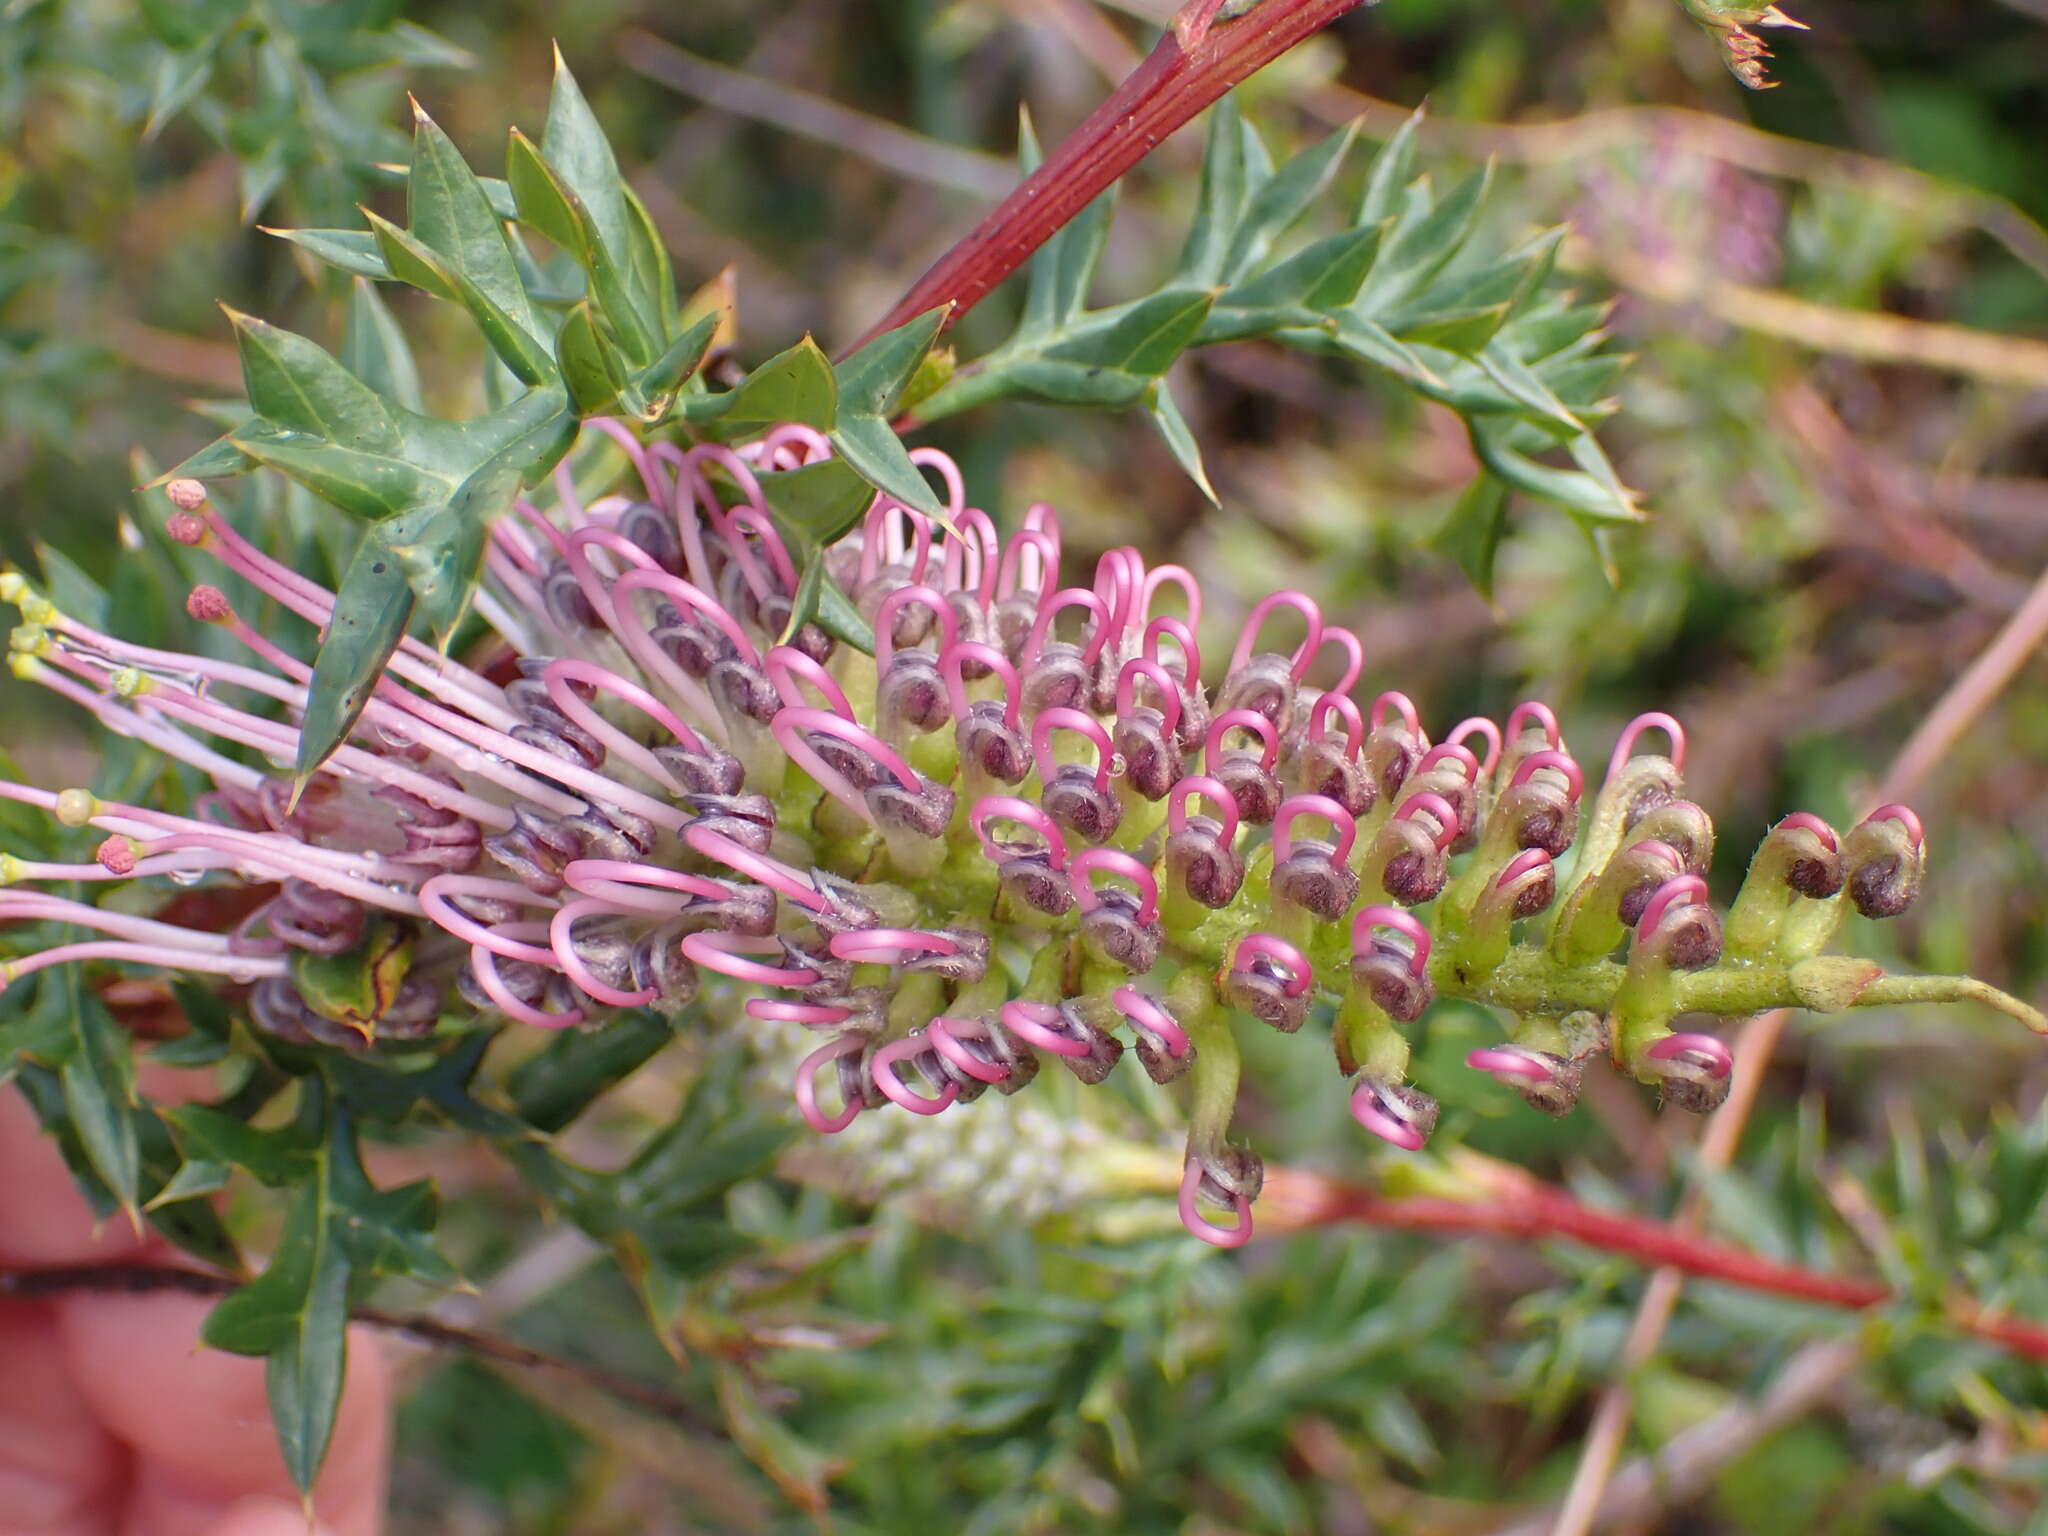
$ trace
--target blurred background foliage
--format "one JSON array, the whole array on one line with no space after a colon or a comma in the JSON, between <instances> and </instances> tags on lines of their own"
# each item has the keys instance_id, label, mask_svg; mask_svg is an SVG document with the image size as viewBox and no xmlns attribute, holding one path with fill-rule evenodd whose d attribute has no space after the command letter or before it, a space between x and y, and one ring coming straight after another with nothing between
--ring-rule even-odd
<instances>
[{"instance_id":1,"label":"blurred background foliage","mask_svg":"<svg viewBox=\"0 0 2048 1536\"><path fill-rule=\"evenodd\" d=\"M1351 369L1257 345L1207 349L1174 377L1223 505L1211 509L1141 420L1006 407L934 428L998 517L1051 500L1083 555L1126 541L1202 575L1220 627L1275 587L1302 585L1366 639L1370 684L1404 688L1439 722L1541 695L1590 742L1642 707L1671 708L1693 729L1692 789L1738 849L1791 806L1841 819L2048 566L2048 18L2039 0L1811 0L1778 47L1778 91L1745 94L1667 0L1383 0L1282 61L1239 93L1275 149L1300 147L1354 114L1380 139L1427 96L1422 161L1443 184L1496 156L1495 244L1568 218L1563 270L1634 356L1602 440L1654 517L1618 543L1614 587L1567 519L1519 509L1489 603L1433 539L1474 467L1453 419ZM692 1423L662 1423L586 1386L423 1354L401 1418L398 1531L800 1531L827 1508L837 1531L1482 1531L1561 1489L1646 1277L1638 1266L1580 1250L1324 1229L1221 1257L1162 1231L1159 1198L1029 1228L977 1218L975 1201L866 1198L906 1186L909 1153L859 1144L721 1183L722 1233L741 1240L676 1299ZM135 482L215 435L206 407L241 391L221 298L313 335L335 336L347 288L253 226L352 224L357 200L391 211L409 88L490 173L506 121L540 121L551 36L570 59L685 275L738 271L742 352L753 361L805 331L847 343L1009 183L1018 103L1052 142L1131 64L1169 11L1154 0L583 1L5 0L0 17L0 550L110 583L121 619ZM1697 1284L1639 1389L1636 1449L1734 1417L1753 1432L1642 1530L2038 1531L2048 1471L2048 1373L1943 1333L1910 1304L1871 1320ZM1783 1259L1873 1272L1925 1304L1957 1280L1987 1304L2048 1311L2048 1070L2036 1041L1972 1013L1899 1010L1794 1022L1735 1170L1708 1180L1709 1231ZM2037 1001L2048 982L2048 675L2037 659L1946 754L1914 798L1934 837L1929 899L1905 922L1854 936L1887 964L1976 972ZM432 1172L450 1202L443 1242L482 1287L460 1318L646 1378L664 1373L641 1303L574 1230L535 1227L482 1154L422 1142L384 1149L379 1183ZM1589 1202L1666 1212L1679 1198L1697 1128L1610 1084L1573 1121L1541 1122L1457 1062L1492 1026L1440 1008L1419 1051L1459 1143L1567 1184ZM1257 1040L1254 1137L1269 1161L1365 1180L1395 1160L1345 1123L1323 1065ZM1166 145L1127 184L1104 272L1117 297L1159 281L1193 202L1197 135ZM570 1128L580 1156L613 1167L734 1049L677 1048ZM100 754L81 722L0 681L0 709L50 783ZM395 297L443 413L478 404L459 318ZM1754 1394L1820 1347L1844 1352L1831 1388L1772 1420ZM263 485L246 493L302 534L308 570L334 555L320 509ZM993 346L1016 314L1007 291L967 320L965 350ZM1053 1141L1043 1155L1107 1159L1099 1144Z\"/></svg>"}]
</instances>

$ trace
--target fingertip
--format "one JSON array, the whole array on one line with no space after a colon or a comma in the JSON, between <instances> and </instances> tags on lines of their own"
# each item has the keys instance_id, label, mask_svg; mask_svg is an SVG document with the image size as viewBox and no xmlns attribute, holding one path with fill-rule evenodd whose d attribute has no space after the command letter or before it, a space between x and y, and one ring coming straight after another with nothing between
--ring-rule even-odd
<instances>
[{"instance_id":1,"label":"fingertip","mask_svg":"<svg viewBox=\"0 0 2048 1536\"><path fill-rule=\"evenodd\" d=\"M207 1536L335 1536L331 1528L323 1522L309 1520L306 1512L299 1506L269 1496L256 1496L241 1500L230 1508Z\"/></svg>"}]
</instances>

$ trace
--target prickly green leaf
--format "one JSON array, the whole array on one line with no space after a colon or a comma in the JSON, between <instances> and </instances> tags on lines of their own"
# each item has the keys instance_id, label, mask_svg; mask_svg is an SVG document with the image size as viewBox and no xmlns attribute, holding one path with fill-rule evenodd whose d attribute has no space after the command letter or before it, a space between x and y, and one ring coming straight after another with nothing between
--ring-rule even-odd
<instances>
[{"instance_id":1,"label":"prickly green leaf","mask_svg":"<svg viewBox=\"0 0 2048 1536\"><path fill-rule=\"evenodd\" d=\"M1105 246L1117 190L1113 184L1039 249L1030 262L1024 314L1018 328L1019 336L1043 336L1063 330L1083 309L1091 281Z\"/></svg>"},{"instance_id":2,"label":"prickly green leaf","mask_svg":"<svg viewBox=\"0 0 2048 1536\"><path fill-rule=\"evenodd\" d=\"M266 229L267 233L286 241L333 267L349 274L381 281L392 280L393 276L376 236L368 230L322 229Z\"/></svg>"},{"instance_id":3,"label":"prickly green leaf","mask_svg":"<svg viewBox=\"0 0 2048 1536\"><path fill-rule=\"evenodd\" d=\"M1047 358L1143 377L1161 375L1198 334L1216 296L1212 290L1170 289L1096 317L1086 329L1076 331L1046 351Z\"/></svg>"},{"instance_id":4,"label":"prickly green leaf","mask_svg":"<svg viewBox=\"0 0 2048 1536\"><path fill-rule=\"evenodd\" d=\"M366 521L378 521L433 500L441 494L440 483L401 458L362 452L307 434L272 430L260 422L232 438L234 446L250 459L279 471L340 509Z\"/></svg>"},{"instance_id":5,"label":"prickly green leaf","mask_svg":"<svg viewBox=\"0 0 2048 1536\"><path fill-rule=\"evenodd\" d=\"M1265 259L1278 235L1285 231L1320 197L1335 176L1357 135L1359 125L1355 120L1293 158L1256 189L1234 231L1223 264L1223 277L1234 281Z\"/></svg>"},{"instance_id":6,"label":"prickly green leaf","mask_svg":"<svg viewBox=\"0 0 2048 1536\"><path fill-rule=\"evenodd\" d=\"M1418 129L1424 117L1424 109L1418 106L1375 157L1353 223L1359 226L1376 226L1399 212L1403 191L1415 176L1418 150Z\"/></svg>"},{"instance_id":7,"label":"prickly green leaf","mask_svg":"<svg viewBox=\"0 0 2048 1536\"><path fill-rule=\"evenodd\" d=\"M153 480L151 485L160 485L177 478L188 478L200 480L228 478L248 473L256 467L256 462L233 442L237 431L231 431L194 453ZM259 426L253 419L238 431L245 431Z\"/></svg>"},{"instance_id":8,"label":"prickly green leaf","mask_svg":"<svg viewBox=\"0 0 2048 1536\"><path fill-rule=\"evenodd\" d=\"M1491 475L1482 472L1466 487L1431 540L1434 545L1455 560L1477 591L1491 602L1494 594L1494 577L1497 554L1507 527L1508 487Z\"/></svg>"},{"instance_id":9,"label":"prickly green leaf","mask_svg":"<svg viewBox=\"0 0 2048 1536\"><path fill-rule=\"evenodd\" d=\"M564 384L578 413L585 416L603 413L615 404L627 382L627 368L619 351L605 335L594 309L587 301L572 308L556 336L556 359Z\"/></svg>"},{"instance_id":10,"label":"prickly green leaf","mask_svg":"<svg viewBox=\"0 0 2048 1536\"><path fill-rule=\"evenodd\" d=\"M226 311L235 331L249 402L258 415L273 426L339 443L367 453L388 454L399 446L398 428L379 395L321 347L299 335L230 309Z\"/></svg>"},{"instance_id":11,"label":"prickly green leaf","mask_svg":"<svg viewBox=\"0 0 2048 1536\"><path fill-rule=\"evenodd\" d=\"M522 219L572 255L588 276L590 293L619 334L620 340L634 367L646 366L654 357L658 341L642 303L620 265L619 248L608 237L571 182L535 146L515 129L510 135L507 174L519 203ZM621 230L621 239L630 238L630 231Z\"/></svg>"},{"instance_id":12,"label":"prickly green leaf","mask_svg":"<svg viewBox=\"0 0 2048 1536\"><path fill-rule=\"evenodd\" d=\"M841 459L857 471L864 481L918 511L945 523L949 514L889 423L878 416L858 416L844 419L830 437Z\"/></svg>"},{"instance_id":13,"label":"prickly green leaf","mask_svg":"<svg viewBox=\"0 0 2048 1536\"><path fill-rule=\"evenodd\" d=\"M1149 409L1151 419L1178 464L1212 504L1221 504L1206 474L1198 443L1179 410L1163 378L1153 393Z\"/></svg>"},{"instance_id":14,"label":"prickly green leaf","mask_svg":"<svg viewBox=\"0 0 2048 1536\"><path fill-rule=\"evenodd\" d=\"M366 925L363 939L349 950L330 955L298 950L290 958L292 983L314 1011L357 1032L366 1044L373 1039L377 1021L389 1009L412 963L413 937L396 924L376 918Z\"/></svg>"},{"instance_id":15,"label":"prickly green leaf","mask_svg":"<svg viewBox=\"0 0 2048 1536\"><path fill-rule=\"evenodd\" d=\"M643 401L643 415L652 422L666 416L676 393L703 363L722 317L717 312L701 316L677 336L660 358L635 377L633 382Z\"/></svg>"},{"instance_id":16,"label":"prickly green leaf","mask_svg":"<svg viewBox=\"0 0 2048 1536\"><path fill-rule=\"evenodd\" d=\"M850 414L888 418L895 412L898 401L932 347L951 307L939 306L874 339L834 369L841 419Z\"/></svg>"},{"instance_id":17,"label":"prickly green leaf","mask_svg":"<svg viewBox=\"0 0 2048 1536\"><path fill-rule=\"evenodd\" d=\"M524 286L520 282L505 229L482 186L448 136L415 104L414 153L407 185L407 230L419 243L440 256L450 270L464 278L516 325L531 333L535 322Z\"/></svg>"},{"instance_id":18,"label":"prickly green leaf","mask_svg":"<svg viewBox=\"0 0 2048 1536\"><path fill-rule=\"evenodd\" d=\"M344 741L368 701L389 657L402 639L415 602L404 572L391 555L366 539L345 571L337 591L334 611L317 653L295 761L296 773L302 781Z\"/></svg>"},{"instance_id":19,"label":"prickly green leaf","mask_svg":"<svg viewBox=\"0 0 2048 1536\"><path fill-rule=\"evenodd\" d=\"M675 337L681 324L673 267L665 245L645 204L628 184L623 187L628 215L628 247L623 257L637 293L642 293L659 336Z\"/></svg>"},{"instance_id":20,"label":"prickly green leaf","mask_svg":"<svg viewBox=\"0 0 2048 1536\"><path fill-rule=\"evenodd\" d=\"M44 595L64 613L83 619L95 628L106 630L109 619L109 601L107 591L66 554L38 539L33 544L43 576Z\"/></svg>"},{"instance_id":21,"label":"prickly green leaf","mask_svg":"<svg viewBox=\"0 0 2048 1536\"><path fill-rule=\"evenodd\" d=\"M46 970L40 983L29 983L34 989L34 1003L27 1002L22 991L10 992L10 1006L0 1010L0 1088L6 1087L29 1061L53 1069L73 1047L75 1032L67 987L59 978L62 973ZM52 1089L58 1087L52 1076Z\"/></svg>"},{"instance_id":22,"label":"prickly green leaf","mask_svg":"<svg viewBox=\"0 0 2048 1536\"><path fill-rule=\"evenodd\" d=\"M1378 319L1423 290L1456 256L1473 231L1492 176L1491 162L1485 168L1466 179L1439 204L1424 211L1417 208L1403 211L1383 243L1380 255L1352 305L1360 314Z\"/></svg>"},{"instance_id":23,"label":"prickly green leaf","mask_svg":"<svg viewBox=\"0 0 2048 1536\"><path fill-rule=\"evenodd\" d=\"M175 1138L189 1160L240 1168L269 1187L285 1188L310 1178L317 1169L317 1151L298 1128L260 1129L235 1116L212 1106L184 1103L165 1112Z\"/></svg>"},{"instance_id":24,"label":"prickly green leaf","mask_svg":"<svg viewBox=\"0 0 2048 1536\"><path fill-rule=\"evenodd\" d=\"M629 261L636 244L625 186L610 144L558 49L542 146L547 161L578 200L605 251L616 261ZM652 312L653 293L647 290L631 291L631 297Z\"/></svg>"},{"instance_id":25,"label":"prickly green leaf","mask_svg":"<svg viewBox=\"0 0 2048 1536\"><path fill-rule=\"evenodd\" d=\"M467 611L482 562L484 546L491 523L510 508L521 486L521 456L515 450L490 459L461 484L445 505L396 518L376 528L371 537L396 560L410 586L420 615L437 644L446 646Z\"/></svg>"},{"instance_id":26,"label":"prickly green leaf","mask_svg":"<svg viewBox=\"0 0 2048 1536\"><path fill-rule=\"evenodd\" d=\"M823 574L819 583L816 610L816 623L830 635L864 654L872 655L875 650L875 637L872 627L847 595L828 574Z\"/></svg>"},{"instance_id":27,"label":"prickly green leaf","mask_svg":"<svg viewBox=\"0 0 2048 1536\"><path fill-rule=\"evenodd\" d=\"M1197 208L1176 271L1176 281L1194 286L1207 286L1224 280L1227 254L1248 202L1270 171L1270 163L1254 129L1244 120L1234 94L1226 94L1211 108Z\"/></svg>"},{"instance_id":28,"label":"prickly green leaf","mask_svg":"<svg viewBox=\"0 0 2048 1536\"><path fill-rule=\"evenodd\" d=\"M785 534L806 550L822 549L854 529L874 496L870 485L845 460L834 458L793 470L757 476L763 495Z\"/></svg>"},{"instance_id":29,"label":"prickly green leaf","mask_svg":"<svg viewBox=\"0 0 2048 1536\"><path fill-rule=\"evenodd\" d=\"M1481 308L1439 311L1413 315L1388 317L1387 331L1412 344L1429 346L1460 355L1476 355L1494 337L1508 316L1509 308L1505 303Z\"/></svg>"},{"instance_id":30,"label":"prickly green leaf","mask_svg":"<svg viewBox=\"0 0 2048 1536\"><path fill-rule=\"evenodd\" d=\"M541 1051L511 1071L505 1085L514 1111L534 1128L549 1135L565 1128L598 1098L676 1038L676 1026L651 1009L626 1011L600 1032L563 1031Z\"/></svg>"},{"instance_id":31,"label":"prickly green leaf","mask_svg":"<svg viewBox=\"0 0 2048 1536\"><path fill-rule=\"evenodd\" d=\"M1209 324L1222 320L1226 312L1298 306L1311 312L1337 310L1349 304L1376 259L1381 233L1377 225L1350 230L1316 241L1251 278L1232 286L1219 296ZM1203 340L1208 339L1209 327L1205 326Z\"/></svg>"},{"instance_id":32,"label":"prickly green leaf","mask_svg":"<svg viewBox=\"0 0 2048 1536\"><path fill-rule=\"evenodd\" d=\"M406 337L371 283L359 277L352 285L340 360L355 376L384 399L414 413L423 410L423 396L417 368Z\"/></svg>"},{"instance_id":33,"label":"prickly green leaf","mask_svg":"<svg viewBox=\"0 0 2048 1536\"><path fill-rule=\"evenodd\" d=\"M122 1209L133 1215L138 1210L139 1150L132 1112L135 1104L134 1066L128 1039L75 966L66 968L66 982L76 1035L59 1072L65 1108L90 1164Z\"/></svg>"},{"instance_id":34,"label":"prickly green leaf","mask_svg":"<svg viewBox=\"0 0 2048 1536\"><path fill-rule=\"evenodd\" d=\"M518 321L457 267L412 234L365 210L395 277L433 295L461 302L474 318L491 349L520 382L535 388L555 381L554 359L534 336L530 321Z\"/></svg>"},{"instance_id":35,"label":"prickly green leaf","mask_svg":"<svg viewBox=\"0 0 2048 1536\"><path fill-rule=\"evenodd\" d=\"M838 391L831 364L808 334L798 343L758 366L733 390L720 418L723 429L756 429L786 422L797 422L827 432L835 425L838 407Z\"/></svg>"}]
</instances>

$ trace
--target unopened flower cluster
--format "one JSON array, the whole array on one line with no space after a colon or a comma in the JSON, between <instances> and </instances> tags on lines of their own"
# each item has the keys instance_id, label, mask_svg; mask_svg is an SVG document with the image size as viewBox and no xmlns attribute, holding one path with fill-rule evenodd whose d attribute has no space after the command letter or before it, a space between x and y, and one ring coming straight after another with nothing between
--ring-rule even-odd
<instances>
[{"instance_id":1,"label":"unopened flower cluster","mask_svg":"<svg viewBox=\"0 0 2048 1536\"><path fill-rule=\"evenodd\" d=\"M783 428L743 448L651 446L604 422L634 461L633 492L580 506L564 473L553 519L526 505L492 532L479 608L515 658L479 673L408 639L345 744L299 792L267 763L291 762L311 668L248 625L213 586L193 590L187 608L246 648L241 663L152 650L96 630L12 577L14 668L213 781L191 816L4 783L0 793L108 834L91 865L4 860L0 917L77 923L102 935L13 962L8 978L64 961L119 961L215 973L246 987L253 1020L280 1036L355 1050L419 1038L474 1012L544 1029L601 1028L613 1010L713 1002L725 1015L816 1032L792 1084L798 1112L824 1134L871 1113L938 1115L1062 1070L1097 1084L1128 1055L1158 1084L1190 1079L1182 1219L1197 1236L1228 1246L1249 1236L1260 1160L1225 1138L1238 1090L1237 1020L1295 1033L1322 1010L1358 1124L1399 1148L1423 1146L1437 1105L1409 1080L1404 1030L1441 994L1492 1004L1513 1022L1503 1041L1469 1059L1551 1114L1570 1110L1596 1057L1703 1111L1726 1095L1731 1056L1714 1035L1672 1029L1677 1015L1867 1002L1877 968L1821 955L1845 907L1891 916L1912 901L1926 853L1913 813L1888 805L1842 833L1803 813L1772 830L1725 919L1705 899L1714 828L1683 788L1684 735L1669 716L1646 715L1624 730L1595 793L1551 711L1538 702L1431 737L1403 694L1354 695L1366 663L1359 641L1301 592L1277 592L1254 607L1225 655L1202 655L1203 590L1189 571L1116 548L1077 576L1053 512L1034 506L1006 539L965 498L951 462L917 452L952 490L943 524L882 498L829 555L829 572L875 630L873 656L790 619L799 575L761 501L756 473L817 462L831 448L807 429ZM34 881L237 879L270 892L237 928L211 933L43 893ZM171 532L317 626L332 616L332 594L254 548L186 481L173 483Z\"/></svg>"}]
</instances>

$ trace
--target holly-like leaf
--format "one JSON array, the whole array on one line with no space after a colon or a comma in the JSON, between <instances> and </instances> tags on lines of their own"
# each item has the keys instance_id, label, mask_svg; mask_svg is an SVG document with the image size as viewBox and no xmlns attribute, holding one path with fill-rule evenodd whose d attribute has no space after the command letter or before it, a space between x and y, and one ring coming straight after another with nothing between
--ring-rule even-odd
<instances>
[{"instance_id":1,"label":"holly-like leaf","mask_svg":"<svg viewBox=\"0 0 2048 1536\"><path fill-rule=\"evenodd\" d=\"M661 356L633 379L633 387L640 400L639 414L649 422L660 421L668 415L677 393L702 364L724 317L719 312L700 316L680 333Z\"/></svg>"},{"instance_id":2,"label":"holly-like leaf","mask_svg":"<svg viewBox=\"0 0 2048 1536\"><path fill-rule=\"evenodd\" d=\"M599 221L570 183L533 144L515 129L511 134L507 160L509 180L519 204L522 219L569 252L588 275L590 291L635 369L652 363L660 344L615 254L617 247L608 242ZM618 238L625 239L622 225Z\"/></svg>"},{"instance_id":3,"label":"holly-like leaf","mask_svg":"<svg viewBox=\"0 0 2048 1536\"><path fill-rule=\"evenodd\" d=\"M1161 380L1156 386L1149 407L1151 418L1176 462L1212 504L1221 504L1206 474L1199 445L1172 396L1165 381Z\"/></svg>"},{"instance_id":4,"label":"holly-like leaf","mask_svg":"<svg viewBox=\"0 0 2048 1536\"><path fill-rule=\"evenodd\" d=\"M785 422L797 422L828 433L835 425L838 408L838 388L831 364L808 334L798 343L753 369L729 395L718 397L725 402L719 414L721 428L730 431L756 430Z\"/></svg>"},{"instance_id":5,"label":"holly-like leaf","mask_svg":"<svg viewBox=\"0 0 2048 1536\"><path fill-rule=\"evenodd\" d=\"M839 455L870 484L923 513L944 521L944 509L889 422L933 345L946 319L948 308L940 306L872 340L835 369L838 398L837 421L831 436Z\"/></svg>"},{"instance_id":6,"label":"holly-like leaf","mask_svg":"<svg viewBox=\"0 0 2048 1536\"><path fill-rule=\"evenodd\" d=\"M1245 121L1233 93L1224 95L1211 109L1197 206L1176 272L1176 280L1186 285L1206 287L1224 280L1227 256L1249 200L1272 174L1270 158L1254 129Z\"/></svg>"},{"instance_id":7,"label":"holly-like leaf","mask_svg":"<svg viewBox=\"0 0 2048 1536\"><path fill-rule=\"evenodd\" d=\"M341 510L373 523L439 498L442 483L401 457L359 451L308 433L278 428L260 421L230 437L231 445L249 460L279 471Z\"/></svg>"},{"instance_id":8,"label":"holly-like leaf","mask_svg":"<svg viewBox=\"0 0 2048 1536\"><path fill-rule=\"evenodd\" d=\"M377 393L315 342L256 318L227 308L226 313L234 326L249 402L260 417L275 427L341 444L365 453L389 454L399 447L399 432L392 415Z\"/></svg>"},{"instance_id":9,"label":"holly-like leaf","mask_svg":"<svg viewBox=\"0 0 2048 1536\"><path fill-rule=\"evenodd\" d=\"M1223 262L1222 278L1232 280L1253 268L1267 257L1276 238L1295 223L1323 194L1341 167L1357 136L1359 123L1355 120L1326 137L1321 143L1295 156L1257 187L1231 234L1228 250Z\"/></svg>"},{"instance_id":10,"label":"holly-like leaf","mask_svg":"<svg viewBox=\"0 0 2048 1536\"><path fill-rule=\"evenodd\" d=\"M547 161L575 197L593 229L597 244L620 269L623 296L637 315L644 305L646 319L655 318L655 273L634 261L640 250L630 198L610 144L557 47L547 120L541 145ZM607 313L624 335L625 329L607 302ZM637 359L644 365L651 357Z\"/></svg>"},{"instance_id":11,"label":"holly-like leaf","mask_svg":"<svg viewBox=\"0 0 2048 1536\"><path fill-rule=\"evenodd\" d=\"M413 159L407 183L407 232L467 281L517 325L530 333L536 328L529 300L516 268L505 229L484 190L452 141L416 103Z\"/></svg>"},{"instance_id":12,"label":"holly-like leaf","mask_svg":"<svg viewBox=\"0 0 2048 1536\"><path fill-rule=\"evenodd\" d=\"M365 213L395 277L433 295L463 303L494 353L521 383L535 388L553 382L556 376L554 360L535 335L530 314L523 320L507 310L462 270L416 236L365 209ZM520 288L523 309L525 292Z\"/></svg>"},{"instance_id":13,"label":"holly-like leaf","mask_svg":"<svg viewBox=\"0 0 2048 1536\"><path fill-rule=\"evenodd\" d=\"M334 610L316 656L296 757L296 773L303 782L345 739L368 701L389 657L403 637L415 603L405 572L392 555L366 539L349 564L338 587Z\"/></svg>"},{"instance_id":14,"label":"holly-like leaf","mask_svg":"<svg viewBox=\"0 0 2048 1536\"><path fill-rule=\"evenodd\" d=\"M1045 352L1047 357L1142 377L1157 377L1197 336L1216 296L1213 290L1169 289L1098 316L1088 328L1075 331Z\"/></svg>"},{"instance_id":15,"label":"holly-like leaf","mask_svg":"<svg viewBox=\"0 0 2048 1536\"><path fill-rule=\"evenodd\" d=\"M857 525L874 495L869 484L843 460L834 458L793 470L757 476L762 492L776 518L779 529L800 549L818 551L846 535Z\"/></svg>"}]
</instances>

